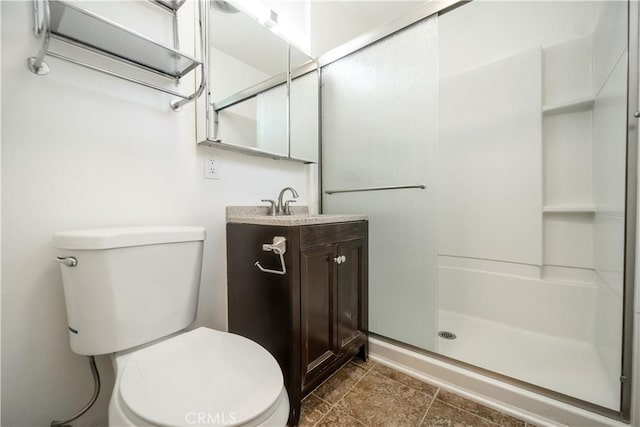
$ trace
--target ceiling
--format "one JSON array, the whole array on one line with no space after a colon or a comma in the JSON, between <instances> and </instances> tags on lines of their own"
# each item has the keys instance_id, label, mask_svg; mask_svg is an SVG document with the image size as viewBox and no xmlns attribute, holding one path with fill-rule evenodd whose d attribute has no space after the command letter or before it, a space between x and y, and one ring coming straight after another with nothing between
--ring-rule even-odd
<instances>
[{"instance_id":1,"label":"ceiling","mask_svg":"<svg viewBox=\"0 0 640 427\"><path fill-rule=\"evenodd\" d=\"M318 57L332 49L338 47L346 42L370 31L375 28L409 13L424 4L424 1L395 1L391 0L361 1L349 1L322 0L311 2L311 52L314 57Z\"/></svg>"}]
</instances>

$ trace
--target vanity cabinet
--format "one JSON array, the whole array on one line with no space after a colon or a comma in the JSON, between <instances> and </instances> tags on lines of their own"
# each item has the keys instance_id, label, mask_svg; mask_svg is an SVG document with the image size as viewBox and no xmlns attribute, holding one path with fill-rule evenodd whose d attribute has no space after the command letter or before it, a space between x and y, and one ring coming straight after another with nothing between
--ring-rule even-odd
<instances>
[{"instance_id":1,"label":"vanity cabinet","mask_svg":"<svg viewBox=\"0 0 640 427\"><path fill-rule=\"evenodd\" d=\"M229 331L245 336L259 343L272 353L282 368L291 406L290 424L297 424L300 412L300 400L356 354L366 360L368 352L367 290L367 245L368 221L349 222L295 226L280 226L232 223L227 223L227 255ZM254 264L257 260L265 268L280 270L280 259L275 253L262 251L263 244L272 242L275 236L285 236L287 246L285 256L286 275L261 272Z\"/></svg>"},{"instance_id":2,"label":"vanity cabinet","mask_svg":"<svg viewBox=\"0 0 640 427\"><path fill-rule=\"evenodd\" d=\"M345 223L337 225L320 225L301 228L300 257L301 335L302 343L302 387L312 384L319 375L341 355L348 353L352 347L366 337L361 327L365 320L360 316L364 314L359 305L364 276L365 245L366 237L359 232L360 223Z\"/></svg>"}]
</instances>

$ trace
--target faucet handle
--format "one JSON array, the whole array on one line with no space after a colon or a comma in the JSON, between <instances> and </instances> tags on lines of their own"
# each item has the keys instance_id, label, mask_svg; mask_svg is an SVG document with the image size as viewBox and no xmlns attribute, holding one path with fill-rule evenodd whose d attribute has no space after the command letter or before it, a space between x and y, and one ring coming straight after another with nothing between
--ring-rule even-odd
<instances>
[{"instance_id":1,"label":"faucet handle","mask_svg":"<svg viewBox=\"0 0 640 427\"><path fill-rule=\"evenodd\" d=\"M287 200L284 205L284 214L287 215L291 215L290 204L290 203L294 203L297 201L292 199L293 200Z\"/></svg>"},{"instance_id":2,"label":"faucet handle","mask_svg":"<svg viewBox=\"0 0 640 427\"><path fill-rule=\"evenodd\" d=\"M267 199L263 199L260 201L270 203L270 210L268 211L268 215L275 216L276 214L276 202L273 200Z\"/></svg>"}]
</instances>

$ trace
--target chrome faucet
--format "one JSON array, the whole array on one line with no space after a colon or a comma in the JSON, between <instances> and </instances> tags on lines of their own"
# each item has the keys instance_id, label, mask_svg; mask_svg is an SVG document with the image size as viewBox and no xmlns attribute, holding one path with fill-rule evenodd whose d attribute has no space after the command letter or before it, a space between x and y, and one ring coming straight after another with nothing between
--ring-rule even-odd
<instances>
[{"instance_id":1,"label":"chrome faucet","mask_svg":"<svg viewBox=\"0 0 640 427\"><path fill-rule=\"evenodd\" d=\"M284 195L286 191L290 191L294 199L300 196L295 189L291 187L286 187L280 191L278 198L278 203L276 207L276 215L291 215L289 203L297 202L294 200L288 200L283 204Z\"/></svg>"}]
</instances>

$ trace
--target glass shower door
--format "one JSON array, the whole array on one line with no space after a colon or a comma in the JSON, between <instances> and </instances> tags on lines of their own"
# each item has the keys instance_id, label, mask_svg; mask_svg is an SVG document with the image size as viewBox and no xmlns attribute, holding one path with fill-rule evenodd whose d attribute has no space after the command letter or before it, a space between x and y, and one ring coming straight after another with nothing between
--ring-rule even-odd
<instances>
[{"instance_id":1,"label":"glass shower door","mask_svg":"<svg viewBox=\"0 0 640 427\"><path fill-rule=\"evenodd\" d=\"M627 54L628 5L625 1L525 2L472 2L439 17L438 256L438 307L440 328L457 332L457 340L439 343L440 354L613 410L620 409L625 210Z\"/></svg>"},{"instance_id":2,"label":"glass shower door","mask_svg":"<svg viewBox=\"0 0 640 427\"><path fill-rule=\"evenodd\" d=\"M437 312L436 193L436 145L438 134L437 21L435 17L416 24L327 66L322 69L323 183L323 213L364 213L369 215L369 324L371 332L429 350L436 350Z\"/></svg>"}]
</instances>

